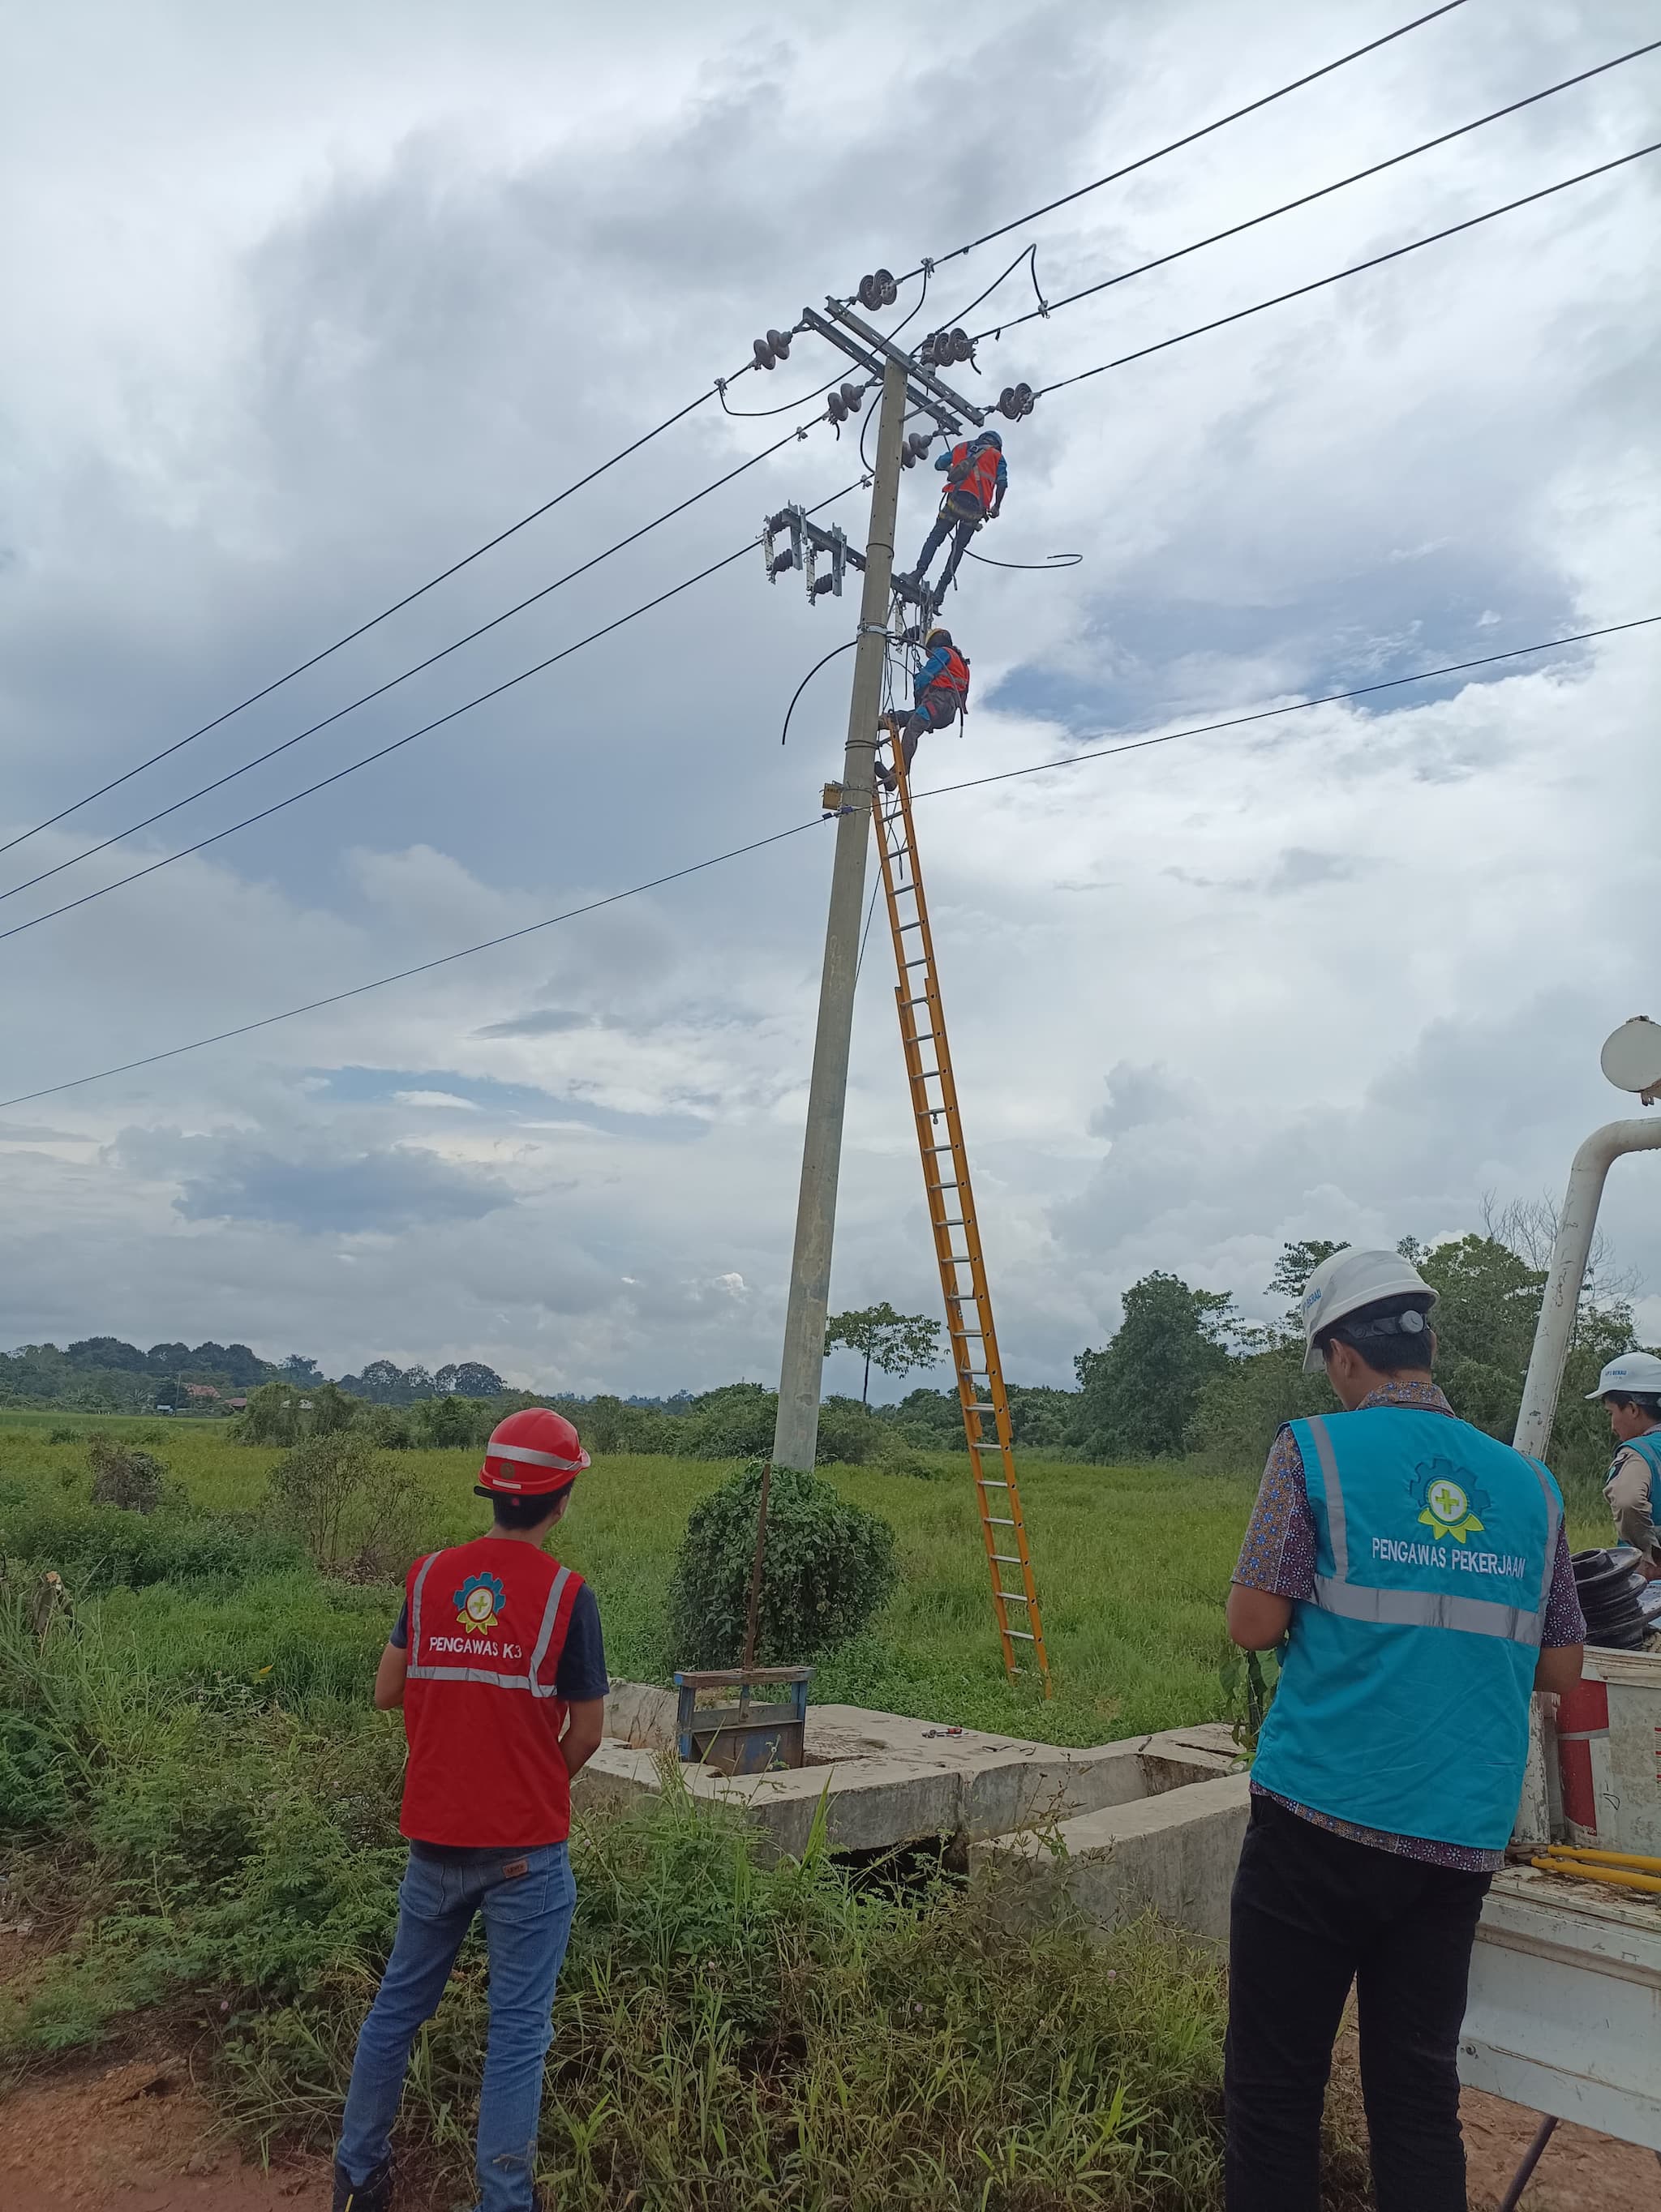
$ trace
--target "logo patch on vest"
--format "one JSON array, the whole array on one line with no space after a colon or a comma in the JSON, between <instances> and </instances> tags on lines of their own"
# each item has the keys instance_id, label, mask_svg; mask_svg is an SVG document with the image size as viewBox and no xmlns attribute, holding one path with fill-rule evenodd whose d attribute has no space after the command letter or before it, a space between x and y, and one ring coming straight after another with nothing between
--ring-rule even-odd
<instances>
[{"instance_id":1,"label":"logo patch on vest","mask_svg":"<svg viewBox=\"0 0 1661 2212\"><path fill-rule=\"evenodd\" d=\"M471 1634L486 1635L496 1629L505 1604L505 1588L493 1574L470 1576L453 1595L458 1626Z\"/></svg>"},{"instance_id":2,"label":"logo patch on vest","mask_svg":"<svg viewBox=\"0 0 1661 2212\"><path fill-rule=\"evenodd\" d=\"M1439 1541L1451 1536L1463 1546L1471 1532L1482 1532L1485 1525L1478 1514L1488 1509L1488 1496L1478 1488L1467 1489L1458 1478L1462 1472L1451 1461L1439 1458L1416 1466L1414 1480L1408 1486L1410 1498L1421 1508L1417 1516Z\"/></svg>"}]
</instances>

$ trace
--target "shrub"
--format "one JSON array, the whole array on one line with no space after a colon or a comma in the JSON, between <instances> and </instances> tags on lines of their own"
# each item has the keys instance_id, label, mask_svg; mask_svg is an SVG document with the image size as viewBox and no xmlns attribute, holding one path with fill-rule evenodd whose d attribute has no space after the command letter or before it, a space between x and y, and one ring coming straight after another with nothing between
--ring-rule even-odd
<instances>
[{"instance_id":1,"label":"shrub","mask_svg":"<svg viewBox=\"0 0 1661 2212\"><path fill-rule=\"evenodd\" d=\"M244 1516L210 1516L163 1509L144 1517L109 1504L41 1504L6 1509L0 1516L0 1551L38 1565L57 1569L78 1593L228 1577L244 1582L300 1565L304 1557L294 1540Z\"/></svg>"},{"instance_id":2,"label":"shrub","mask_svg":"<svg viewBox=\"0 0 1661 2212\"><path fill-rule=\"evenodd\" d=\"M163 1481L167 1471L164 1462L107 1432L94 1437L88 1446L88 1459L92 1475L90 1496L94 1504L106 1504L148 1515L161 1502Z\"/></svg>"},{"instance_id":3,"label":"shrub","mask_svg":"<svg viewBox=\"0 0 1661 2212\"><path fill-rule=\"evenodd\" d=\"M885 1521L843 1499L830 1484L812 1474L776 1468L772 1474L757 1656L762 1663L796 1663L833 1650L859 1632L887 1600L896 1580L894 1532ZM700 1667L732 1666L741 1658L762 1469L752 1465L711 1493L690 1515L672 1577L669 1598L669 1632L675 1663Z\"/></svg>"},{"instance_id":4,"label":"shrub","mask_svg":"<svg viewBox=\"0 0 1661 2212\"><path fill-rule=\"evenodd\" d=\"M366 1437L350 1431L308 1437L276 1464L271 1472L265 1505L278 1526L298 1537L315 1565L324 1571L349 1572L363 1580L400 1572L416 1548L419 1492L409 1473L387 1464Z\"/></svg>"},{"instance_id":5,"label":"shrub","mask_svg":"<svg viewBox=\"0 0 1661 2212\"><path fill-rule=\"evenodd\" d=\"M891 1431L885 1422L858 1400L834 1395L824 1399L820 1407L816 1456L818 1464L865 1465L884 1459L891 1443Z\"/></svg>"},{"instance_id":6,"label":"shrub","mask_svg":"<svg viewBox=\"0 0 1661 2212\"><path fill-rule=\"evenodd\" d=\"M70 1425L60 1424L52 1427L49 1433L48 1442L52 1444L80 1443L84 1440L86 1431Z\"/></svg>"},{"instance_id":7,"label":"shrub","mask_svg":"<svg viewBox=\"0 0 1661 2212\"><path fill-rule=\"evenodd\" d=\"M758 1383L740 1382L703 1394L684 1421L684 1441L680 1449L691 1456L708 1460L759 1457L770 1450L776 1421L776 1394Z\"/></svg>"}]
</instances>

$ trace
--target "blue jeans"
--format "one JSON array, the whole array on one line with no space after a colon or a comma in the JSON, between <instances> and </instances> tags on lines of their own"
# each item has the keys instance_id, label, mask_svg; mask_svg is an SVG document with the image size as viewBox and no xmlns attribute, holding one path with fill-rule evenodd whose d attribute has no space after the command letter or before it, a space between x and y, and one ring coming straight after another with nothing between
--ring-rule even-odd
<instances>
[{"instance_id":1,"label":"blue jeans","mask_svg":"<svg viewBox=\"0 0 1661 2212\"><path fill-rule=\"evenodd\" d=\"M568 1942L576 1894L565 1843L492 1854L470 1863L443 1863L411 1854L399 1892L399 1915L394 1946L378 1994L360 2033L336 2158L351 2181L361 2185L386 2158L414 2038L436 2008L462 1941L477 1911L484 1917L489 1954L489 2033L480 2101L477 2160L481 2212L530 2212L545 2054L551 2039L551 2007Z\"/></svg>"}]
</instances>

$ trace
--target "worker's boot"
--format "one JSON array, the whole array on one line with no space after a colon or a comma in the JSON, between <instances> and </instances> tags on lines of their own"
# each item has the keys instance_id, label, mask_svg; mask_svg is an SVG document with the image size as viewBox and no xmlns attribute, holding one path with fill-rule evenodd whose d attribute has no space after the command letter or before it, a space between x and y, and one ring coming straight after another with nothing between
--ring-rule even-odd
<instances>
[{"instance_id":1,"label":"worker's boot","mask_svg":"<svg viewBox=\"0 0 1661 2212\"><path fill-rule=\"evenodd\" d=\"M389 2155L360 2184L352 2183L342 2165L335 2165L332 2212L390 2212L393 2177L392 2159Z\"/></svg>"}]
</instances>

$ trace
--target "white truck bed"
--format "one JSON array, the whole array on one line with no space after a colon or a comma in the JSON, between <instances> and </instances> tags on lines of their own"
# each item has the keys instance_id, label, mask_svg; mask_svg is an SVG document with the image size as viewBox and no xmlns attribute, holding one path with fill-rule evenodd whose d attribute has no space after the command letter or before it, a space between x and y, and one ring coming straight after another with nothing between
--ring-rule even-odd
<instances>
[{"instance_id":1,"label":"white truck bed","mask_svg":"<svg viewBox=\"0 0 1661 2212\"><path fill-rule=\"evenodd\" d=\"M1474 1946L1468 2006L1461 2035L1459 2068L1461 2081L1517 2103L1661 2152L1661 1898L1583 1883L1526 1867L1508 1868L1494 1878Z\"/></svg>"}]
</instances>

